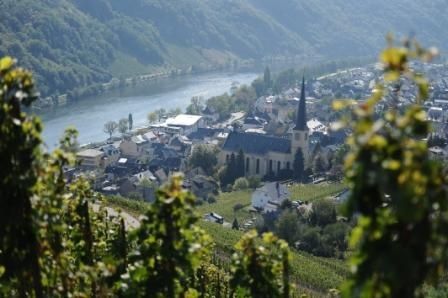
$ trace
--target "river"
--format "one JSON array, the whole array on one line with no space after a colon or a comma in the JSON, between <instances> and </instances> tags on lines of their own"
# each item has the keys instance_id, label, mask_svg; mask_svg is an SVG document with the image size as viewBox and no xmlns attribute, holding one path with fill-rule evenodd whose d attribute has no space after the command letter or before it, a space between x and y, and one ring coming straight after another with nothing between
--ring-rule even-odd
<instances>
[{"instance_id":1,"label":"river","mask_svg":"<svg viewBox=\"0 0 448 298\"><path fill-rule=\"evenodd\" d=\"M40 114L44 124L43 139L48 149L54 149L66 127L73 126L79 131L78 142L83 144L105 140L107 136L103 131L104 123L111 120L117 121L122 118L127 118L129 113L132 113L135 127L147 124L147 113L162 108L167 110L178 107L184 110L189 104L192 96L200 96L207 98L228 92L235 81L241 84L250 84L257 76L255 72L241 73L225 73L212 73L161 79L156 81L126 89L118 92L78 101L63 107L59 107Z\"/></svg>"}]
</instances>

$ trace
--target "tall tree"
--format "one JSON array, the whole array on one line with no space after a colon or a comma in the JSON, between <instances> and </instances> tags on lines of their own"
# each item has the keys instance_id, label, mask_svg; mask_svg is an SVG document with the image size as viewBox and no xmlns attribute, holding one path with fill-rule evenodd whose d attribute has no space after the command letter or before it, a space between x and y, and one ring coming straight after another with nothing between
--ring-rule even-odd
<instances>
[{"instance_id":1,"label":"tall tree","mask_svg":"<svg viewBox=\"0 0 448 298\"><path fill-rule=\"evenodd\" d=\"M108 122L104 124L103 131L108 134L109 134L109 139L111 139L113 134L114 134L118 127L118 126L117 122L113 121L108 121Z\"/></svg>"},{"instance_id":2,"label":"tall tree","mask_svg":"<svg viewBox=\"0 0 448 298\"><path fill-rule=\"evenodd\" d=\"M128 117L129 131L132 131L133 127L133 117L132 113L129 113Z\"/></svg>"},{"instance_id":3,"label":"tall tree","mask_svg":"<svg viewBox=\"0 0 448 298\"><path fill-rule=\"evenodd\" d=\"M298 148L294 157L293 169L294 171L293 175L295 180L299 182L303 182L304 178L305 166L304 161L303 150L302 152L301 148Z\"/></svg>"},{"instance_id":4,"label":"tall tree","mask_svg":"<svg viewBox=\"0 0 448 298\"><path fill-rule=\"evenodd\" d=\"M272 87L272 83L271 74L269 67L266 67L264 71L263 81L264 83L264 90L265 92L271 88Z\"/></svg>"}]
</instances>

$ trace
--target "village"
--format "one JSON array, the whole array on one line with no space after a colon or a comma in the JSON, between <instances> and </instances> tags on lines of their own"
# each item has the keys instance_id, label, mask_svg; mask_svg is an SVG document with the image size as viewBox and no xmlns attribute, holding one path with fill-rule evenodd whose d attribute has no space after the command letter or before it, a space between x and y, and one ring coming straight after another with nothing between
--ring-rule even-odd
<instances>
[{"instance_id":1,"label":"village","mask_svg":"<svg viewBox=\"0 0 448 298\"><path fill-rule=\"evenodd\" d=\"M360 104L375 91L376 83L384 79L381 75L381 69L376 65L370 65L363 68L355 68L307 80L303 78L274 95L271 90L253 99L249 109L228 112L226 117L213 105L209 105L198 99L192 99L192 107L185 114L178 111L169 115L160 111L149 116L149 124L145 127L132 128L128 120L120 136L113 136L119 125L104 130L111 135L107 142L83 146L77 153L77 166L65 169L68 181L81 175L88 177L95 190L107 196L119 196L133 200L154 201L155 190L166 182L174 173L182 172L184 176L184 187L196 195L199 203L213 203L220 193L243 189L252 189L250 212L275 216L285 201L293 202L292 207L307 211L312 206L300 198L292 196L288 187L294 183L313 184L340 182L343 178L343 158L347 150L345 141L350 131L333 129L340 115L331 108L332 98L353 98ZM448 68L444 65L412 65L427 72L431 83L430 100L424 104L430 121L434 127L434 134L427 137L430 149L435 158L447 159L448 151L446 146L448 115ZM415 87L403 79L399 94L394 93L394 86L389 86L390 92L378 105L378 113L394 105L399 108L415 101ZM234 218L225 218L217 212L204 213L204 219L229 226ZM347 196L347 191L343 189L332 197L339 203ZM233 86L231 93L248 86Z\"/></svg>"}]
</instances>

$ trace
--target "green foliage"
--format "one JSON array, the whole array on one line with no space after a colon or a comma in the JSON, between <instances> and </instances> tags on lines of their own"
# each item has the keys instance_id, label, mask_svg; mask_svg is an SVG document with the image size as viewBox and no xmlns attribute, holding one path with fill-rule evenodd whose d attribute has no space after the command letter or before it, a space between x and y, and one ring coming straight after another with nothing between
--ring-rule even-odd
<instances>
[{"instance_id":1,"label":"green foliage","mask_svg":"<svg viewBox=\"0 0 448 298\"><path fill-rule=\"evenodd\" d=\"M0 179L2 194L0 201L1 218L0 237L1 241L0 266L2 273L0 277L0 296L11 297L62 297L72 295L76 297L94 296L101 292L106 294L111 292L107 277L113 274L117 264L123 263L123 258L117 257L114 261L105 257L114 253L113 244L116 239L117 226L113 220L105 217L101 210L92 215L89 209L89 200L98 199L84 179L78 180L67 187L63 171L64 166L73 165L74 157L60 149L55 150L52 154L42 154L40 150L40 134L41 128L39 120L20 111L23 104L29 106L34 97L32 77L28 72L15 68L13 61L9 58L0 59L1 120L0 127L2 138L0 149L3 164L8 167L8 171L0 171ZM76 142L76 131L70 129L61 141L61 147L72 148Z\"/></svg>"},{"instance_id":2,"label":"green foliage","mask_svg":"<svg viewBox=\"0 0 448 298\"><path fill-rule=\"evenodd\" d=\"M15 67L11 57L0 58L0 133L2 141L0 143L0 188L2 193L0 201L0 239L1 243L0 258L0 267L2 271L0 292L4 295L16 287L23 289L23 293L33 293L38 297L43 297L44 292L38 253L38 233L32 208L31 198L33 194L33 188L37 182L38 178L39 165L34 162L36 158L42 157L39 148L41 143L40 134L42 127L40 120L34 117L27 117L21 110L22 105L29 106L36 98L34 91L34 84L31 74L24 70Z\"/></svg>"},{"instance_id":3,"label":"green foliage","mask_svg":"<svg viewBox=\"0 0 448 298\"><path fill-rule=\"evenodd\" d=\"M216 146L211 145L199 144L194 147L189 159L189 164L191 168L201 167L210 177L213 173L218 161L217 157L218 149Z\"/></svg>"},{"instance_id":4,"label":"green foliage","mask_svg":"<svg viewBox=\"0 0 448 298\"><path fill-rule=\"evenodd\" d=\"M120 285L123 296L130 297L176 297L185 295L192 283L191 277L199 266L200 260L206 258L210 240L201 229L195 226L197 218L194 214L194 196L182 190L181 177L174 177L169 185L158 191L155 202L151 204L139 228L131 237L137 245L135 250L130 254L128 271Z\"/></svg>"},{"instance_id":5,"label":"green foliage","mask_svg":"<svg viewBox=\"0 0 448 298\"><path fill-rule=\"evenodd\" d=\"M311 217L310 215L310 220L312 224L320 226L324 226L335 223L337 218L335 203L329 200L321 200L313 203L312 208Z\"/></svg>"},{"instance_id":6,"label":"green foliage","mask_svg":"<svg viewBox=\"0 0 448 298\"><path fill-rule=\"evenodd\" d=\"M124 118L123 118L119 120L118 125L118 131L122 134L126 133L127 132L129 127L129 123L128 119Z\"/></svg>"},{"instance_id":7,"label":"green foliage","mask_svg":"<svg viewBox=\"0 0 448 298\"><path fill-rule=\"evenodd\" d=\"M310 184L296 184L292 185L289 189L291 193L292 200L315 201L323 199L328 198L337 194L347 188L346 184L340 183L322 183L318 185Z\"/></svg>"},{"instance_id":8,"label":"green foliage","mask_svg":"<svg viewBox=\"0 0 448 298\"><path fill-rule=\"evenodd\" d=\"M132 113L129 113L128 118L129 129L127 130L132 131L133 127L133 118Z\"/></svg>"},{"instance_id":9,"label":"green foliage","mask_svg":"<svg viewBox=\"0 0 448 298\"><path fill-rule=\"evenodd\" d=\"M231 286L238 297L267 297L271 298L276 297L289 297L290 293L289 276L289 264L290 254L288 246L286 242L279 240L271 233L263 234L261 244L256 241L258 236L254 230L244 235L239 242L235 245L236 251L232 258L232 271Z\"/></svg>"},{"instance_id":10,"label":"green foliage","mask_svg":"<svg viewBox=\"0 0 448 298\"><path fill-rule=\"evenodd\" d=\"M381 60L384 65L386 82L394 84L400 89L399 78L405 76L413 80L418 89L418 98L416 103L401 111L393 107L378 117L374 112L376 103L381 100L388 90L383 86L377 86L378 92L363 104L352 108L353 118L350 122L354 135L349 139L350 153L346 159L346 176L351 189L351 195L348 202L348 213L359 216L358 223L351 237L351 244L357 250L350 261L354 274L344 288L345 297L421 297L421 288L424 282L431 282L440 277L447 262L448 196L446 187L447 183L440 163L429 158L426 142L422 140L431 131L421 104L428 97L428 81L420 75L413 72L409 65L410 61L415 58L429 61L435 51L422 49L417 43L411 40L406 41L403 46L395 46L391 39L389 46L381 55ZM343 107L346 103L337 102L335 106Z\"/></svg>"},{"instance_id":11,"label":"green foliage","mask_svg":"<svg viewBox=\"0 0 448 298\"><path fill-rule=\"evenodd\" d=\"M243 111L250 112L257 98L257 94L253 87L244 85L239 88L231 95L226 93L222 95L210 98L206 101L206 105L216 111L219 115L219 120L224 120L230 117L231 113Z\"/></svg>"},{"instance_id":12,"label":"green foliage","mask_svg":"<svg viewBox=\"0 0 448 298\"><path fill-rule=\"evenodd\" d=\"M249 183L247 179L243 177L241 177L236 180L233 186L233 190L237 191L240 190L245 190L249 188Z\"/></svg>"},{"instance_id":13,"label":"green foliage","mask_svg":"<svg viewBox=\"0 0 448 298\"><path fill-rule=\"evenodd\" d=\"M105 123L103 129L104 132L109 135L109 139L111 139L113 134L115 133L118 127L118 123L114 121L109 121Z\"/></svg>"},{"instance_id":14,"label":"green foliage","mask_svg":"<svg viewBox=\"0 0 448 298\"><path fill-rule=\"evenodd\" d=\"M150 112L147 117L149 125L150 124L152 124L158 121L158 116L156 112Z\"/></svg>"},{"instance_id":15,"label":"green foliage","mask_svg":"<svg viewBox=\"0 0 448 298\"><path fill-rule=\"evenodd\" d=\"M189 106L186 108L186 112L187 114L196 115L201 115L202 112L204 108L204 103L203 105L204 100L202 97L198 97L196 96L191 98L191 102Z\"/></svg>"},{"instance_id":16,"label":"green foliage","mask_svg":"<svg viewBox=\"0 0 448 298\"><path fill-rule=\"evenodd\" d=\"M249 183L249 188L254 189L258 188L261 184L261 178L257 176L250 176L252 177L248 177L247 179Z\"/></svg>"}]
</instances>

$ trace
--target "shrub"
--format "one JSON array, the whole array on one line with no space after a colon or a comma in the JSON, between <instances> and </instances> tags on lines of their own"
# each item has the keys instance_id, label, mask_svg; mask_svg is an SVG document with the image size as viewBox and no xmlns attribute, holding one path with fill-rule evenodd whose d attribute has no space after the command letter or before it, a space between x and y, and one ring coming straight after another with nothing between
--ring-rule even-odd
<instances>
[{"instance_id":1,"label":"shrub","mask_svg":"<svg viewBox=\"0 0 448 298\"><path fill-rule=\"evenodd\" d=\"M233 189L236 190L245 190L249 188L249 183L247 179L242 177L236 180L233 186Z\"/></svg>"}]
</instances>

